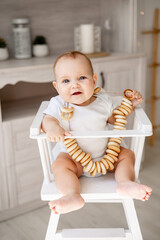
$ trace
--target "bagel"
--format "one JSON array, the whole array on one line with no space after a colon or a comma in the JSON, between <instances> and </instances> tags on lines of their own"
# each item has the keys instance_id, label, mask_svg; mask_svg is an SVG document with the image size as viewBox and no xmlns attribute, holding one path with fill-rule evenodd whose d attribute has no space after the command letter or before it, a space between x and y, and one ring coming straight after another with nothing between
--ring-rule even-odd
<instances>
[{"instance_id":1,"label":"bagel","mask_svg":"<svg viewBox=\"0 0 160 240\"><path fill-rule=\"evenodd\" d=\"M70 108L64 107L61 109L62 112L67 113L73 112L74 108L73 110L73 107L68 107Z\"/></svg>"},{"instance_id":2,"label":"bagel","mask_svg":"<svg viewBox=\"0 0 160 240\"><path fill-rule=\"evenodd\" d=\"M118 155L118 153L110 149L108 149L107 148L106 153L111 154L117 157Z\"/></svg>"},{"instance_id":3,"label":"bagel","mask_svg":"<svg viewBox=\"0 0 160 240\"><path fill-rule=\"evenodd\" d=\"M82 152L83 151L79 148L80 149L76 151L72 156L72 157L75 161L76 159Z\"/></svg>"},{"instance_id":4,"label":"bagel","mask_svg":"<svg viewBox=\"0 0 160 240\"><path fill-rule=\"evenodd\" d=\"M114 115L114 118L117 119L125 119L127 118L123 115Z\"/></svg>"},{"instance_id":5,"label":"bagel","mask_svg":"<svg viewBox=\"0 0 160 240\"><path fill-rule=\"evenodd\" d=\"M84 167L91 161L91 157L89 158L83 162L80 161L82 166Z\"/></svg>"},{"instance_id":6,"label":"bagel","mask_svg":"<svg viewBox=\"0 0 160 240\"><path fill-rule=\"evenodd\" d=\"M93 163L92 159L83 169L84 172L89 172L89 171L91 168L93 164Z\"/></svg>"},{"instance_id":7,"label":"bagel","mask_svg":"<svg viewBox=\"0 0 160 240\"><path fill-rule=\"evenodd\" d=\"M128 111L123 108L121 107L122 106L118 107L118 110L122 112L124 115L128 115Z\"/></svg>"},{"instance_id":8,"label":"bagel","mask_svg":"<svg viewBox=\"0 0 160 240\"><path fill-rule=\"evenodd\" d=\"M76 147L71 151L69 153L70 157L71 156L79 149L80 149L78 145L76 146L78 147ZM67 149L67 151L68 151L68 150Z\"/></svg>"},{"instance_id":9,"label":"bagel","mask_svg":"<svg viewBox=\"0 0 160 240\"><path fill-rule=\"evenodd\" d=\"M127 102L123 101L122 100L122 104L127 106L128 107L132 110L132 105Z\"/></svg>"},{"instance_id":10,"label":"bagel","mask_svg":"<svg viewBox=\"0 0 160 240\"><path fill-rule=\"evenodd\" d=\"M93 160L93 164L90 170L89 171L90 173L94 171L95 167L96 166L94 161Z\"/></svg>"},{"instance_id":11,"label":"bagel","mask_svg":"<svg viewBox=\"0 0 160 240\"><path fill-rule=\"evenodd\" d=\"M66 144L65 143L66 147L68 147L74 144L75 142L76 144L76 140L74 138L73 140Z\"/></svg>"},{"instance_id":12,"label":"bagel","mask_svg":"<svg viewBox=\"0 0 160 240\"><path fill-rule=\"evenodd\" d=\"M67 151L70 153L74 148L78 146L77 143L75 143L69 147L67 147Z\"/></svg>"},{"instance_id":13,"label":"bagel","mask_svg":"<svg viewBox=\"0 0 160 240\"><path fill-rule=\"evenodd\" d=\"M117 142L115 143L121 144L122 139L118 138L110 138L109 142L110 141Z\"/></svg>"},{"instance_id":14,"label":"bagel","mask_svg":"<svg viewBox=\"0 0 160 240\"><path fill-rule=\"evenodd\" d=\"M103 159L101 159L100 162L102 162L104 165L107 171L109 168L109 164L108 166L107 160Z\"/></svg>"},{"instance_id":15,"label":"bagel","mask_svg":"<svg viewBox=\"0 0 160 240\"><path fill-rule=\"evenodd\" d=\"M90 156L90 153L88 153L83 157L84 158L80 160L81 163L86 162L84 161L88 160L88 158L92 158Z\"/></svg>"},{"instance_id":16,"label":"bagel","mask_svg":"<svg viewBox=\"0 0 160 240\"><path fill-rule=\"evenodd\" d=\"M121 111L117 109L113 110L113 115L117 114L120 115L124 115L122 116L126 115Z\"/></svg>"},{"instance_id":17,"label":"bagel","mask_svg":"<svg viewBox=\"0 0 160 240\"><path fill-rule=\"evenodd\" d=\"M96 163L97 173L101 173L101 166L99 162L97 160Z\"/></svg>"},{"instance_id":18,"label":"bagel","mask_svg":"<svg viewBox=\"0 0 160 240\"><path fill-rule=\"evenodd\" d=\"M97 172L97 168L95 167L93 171L93 172L90 173L90 174L93 178L95 176Z\"/></svg>"},{"instance_id":19,"label":"bagel","mask_svg":"<svg viewBox=\"0 0 160 240\"><path fill-rule=\"evenodd\" d=\"M101 161L100 163L101 168L101 172L104 176L105 175L107 171L103 163Z\"/></svg>"},{"instance_id":20,"label":"bagel","mask_svg":"<svg viewBox=\"0 0 160 240\"><path fill-rule=\"evenodd\" d=\"M114 125L119 126L125 127L125 124L120 122L114 122Z\"/></svg>"},{"instance_id":21,"label":"bagel","mask_svg":"<svg viewBox=\"0 0 160 240\"><path fill-rule=\"evenodd\" d=\"M61 116L62 120L68 120L72 118L73 116L73 112L65 113L66 112L61 112ZM66 117L66 115L67 115L67 116Z\"/></svg>"},{"instance_id":22,"label":"bagel","mask_svg":"<svg viewBox=\"0 0 160 240\"><path fill-rule=\"evenodd\" d=\"M112 162L108 161L109 169L111 172L114 168L114 164L113 166Z\"/></svg>"},{"instance_id":23,"label":"bagel","mask_svg":"<svg viewBox=\"0 0 160 240\"><path fill-rule=\"evenodd\" d=\"M108 143L108 146L113 145L119 147L119 143L115 142L110 140Z\"/></svg>"},{"instance_id":24,"label":"bagel","mask_svg":"<svg viewBox=\"0 0 160 240\"><path fill-rule=\"evenodd\" d=\"M93 92L94 95L98 93L98 92L102 90L100 89L102 88L98 87L94 89L94 94Z\"/></svg>"},{"instance_id":25,"label":"bagel","mask_svg":"<svg viewBox=\"0 0 160 240\"><path fill-rule=\"evenodd\" d=\"M65 140L63 141L65 145L74 140L74 138L65 138L67 139L63 139Z\"/></svg>"},{"instance_id":26,"label":"bagel","mask_svg":"<svg viewBox=\"0 0 160 240\"><path fill-rule=\"evenodd\" d=\"M126 130L126 128L122 126L118 126L114 125L114 129L112 130Z\"/></svg>"},{"instance_id":27,"label":"bagel","mask_svg":"<svg viewBox=\"0 0 160 240\"><path fill-rule=\"evenodd\" d=\"M128 95L127 92L129 93L133 93L134 92L130 89L126 89L123 93L124 97L130 100L131 98L132 100L132 96L128 97L130 96L126 96Z\"/></svg>"},{"instance_id":28,"label":"bagel","mask_svg":"<svg viewBox=\"0 0 160 240\"><path fill-rule=\"evenodd\" d=\"M126 110L129 114L131 113L131 109L125 105L123 104L121 104L121 107Z\"/></svg>"},{"instance_id":29,"label":"bagel","mask_svg":"<svg viewBox=\"0 0 160 240\"><path fill-rule=\"evenodd\" d=\"M125 124L126 126L127 122L125 119L124 119L116 119L116 122Z\"/></svg>"},{"instance_id":30,"label":"bagel","mask_svg":"<svg viewBox=\"0 0 160 240\"><path fill-rule=\"evenodd\" d=\"M84 155L85 157L85 152L81 152L83 153L80 153L80 155L77 155L79 156L75 159L78 163L82 158L83 160Z\"/></svg>"},{"instance_id":31,"label":"bagel","mask_svg":"<svg viewBox=\"0 0 160 240\"><path fill-rule=\"evenodd\" d=\"M116 162L118 161L118 157L113 155L114 154L110 154L110 153L106 155L110 156L113 160L114 158L115 163Z\"/></svg>"},{"instance_id":32,"label":"bagel","mask_svg":"<svg viewBox=\"0 0 160 240\"><path fill-rule=\"evenodd\" d=\"M120 153L120 146L118 147L113 145L109 145L108 148L109 149L110 149L118 153Z\"/></svg>"},{"instance_id":33,"label":"bagel","mask_svg":"<svg viewBox=\"0 0 160 240\"><path fill-rule=\"evenodd\" d=\"M113 158L107 154L106 156L105 154L103 158L108 160L106 161L109 161L113 163L115 162Z\"/></svg>"}]
</instances>

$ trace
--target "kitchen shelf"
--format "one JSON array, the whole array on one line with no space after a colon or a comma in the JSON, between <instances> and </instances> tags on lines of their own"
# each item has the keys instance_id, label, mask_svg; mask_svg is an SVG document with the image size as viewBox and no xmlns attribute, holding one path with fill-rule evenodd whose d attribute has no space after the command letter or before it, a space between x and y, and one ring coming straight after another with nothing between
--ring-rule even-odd
<instances>
[{"instance_id":1,"label":"kitchen shelf","mask_svg":"<svg viewBox=\"0 0 160 240\"><path fill-rule=\"evenodd\" d=\"M48 96L41 96L29 98L18 100L11 101L7 102L3 102L1 108L2 106L2 122L13 121L11 120L19 119L31 116L34 116L38 109L42 101L50 100L50 98L54 95L50 96L52 95Z\"/></svg>"}]
</instances>

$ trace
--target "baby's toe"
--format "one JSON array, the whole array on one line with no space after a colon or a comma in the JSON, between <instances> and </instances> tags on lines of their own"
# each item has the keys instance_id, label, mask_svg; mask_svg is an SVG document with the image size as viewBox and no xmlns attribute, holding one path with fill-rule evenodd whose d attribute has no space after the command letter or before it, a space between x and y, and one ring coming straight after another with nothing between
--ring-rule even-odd
<instances>
[{"instance_id":1,"label":"baby's toe","mask_svg":"<svg viewBox=\"0 0 160 240\"><path fill-rule=\"evenodd\" d=\"M140 191L140 199L145 199L146 195L146 193L145 189L142 188Z\"/></svg>"},{"instance_id":2,"label":"baby's toe","mask_svg":"<svg viewBox=\"0 0 160 240\"><path fill-rule=\"evenodd\" d=\"M151 194L152 189L150 187L146 186L145 185L143 189L141 189L140 193L140 197L142 201L144 201L148 200Z\"/></svg>"},{"instance_id":3,"label":"baby's toe","mask_svg":"<svg viewBox=\"0 0 160 240\"><path fill-rule=\"evenodd\" d=\"M148 186L144 185L146 192L150 194L152 193L152 188Z\"/></svg>"}]
</instances>

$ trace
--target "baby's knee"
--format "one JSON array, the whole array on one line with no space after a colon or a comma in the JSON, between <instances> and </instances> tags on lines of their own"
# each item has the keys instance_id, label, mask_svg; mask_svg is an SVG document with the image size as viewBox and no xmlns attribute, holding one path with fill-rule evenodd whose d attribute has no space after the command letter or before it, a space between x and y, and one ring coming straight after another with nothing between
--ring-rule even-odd
<instances>
[{"instance_id":1,"label":"baby's knee","mask_svg":"<svg viewBox=\"0 0 160 240\"><path fill-rule=\"evenodd\" d=\"M59 159L56 159L54 163L52 165L52 171L54 176L58 171L58 173L61 172L69 170L75 173L76 175L77 173L77 169L76 164L70 159L66 158L60 159L62 158L57 158Z\"/></svg>"}]
</instances>

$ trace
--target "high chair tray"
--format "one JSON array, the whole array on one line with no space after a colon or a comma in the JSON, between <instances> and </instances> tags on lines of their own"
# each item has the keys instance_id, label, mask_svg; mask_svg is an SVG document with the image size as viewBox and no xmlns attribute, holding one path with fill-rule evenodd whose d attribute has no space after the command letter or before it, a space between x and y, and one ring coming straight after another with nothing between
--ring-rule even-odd
<instances>
[{"instance_id":1,"label":"high chair tray","mask_svg":"<svg viewBox=\"0 0 160 240\"><path fill-rule=\"evenodd\" d=\"M93 131L77 132L71 131L72 136L70 137L75 138L88 138L115 137L123 136L124 137L143 136L151 136L152 134L152 126L150 121L144 111L141 107L136 107L134 111L135 116L136 120L138 123L138 129L121 130L117 130L111 131L113 130L97 131ZM40 107L34 119L30 128L30 138L35 139L44 139L46 138L46 134L41 131L41 124L43 117L44 117L43 112L47 107L48 105L48 101L43 101L45 102L42 102Z\"/></svg>"}]
</instances>

